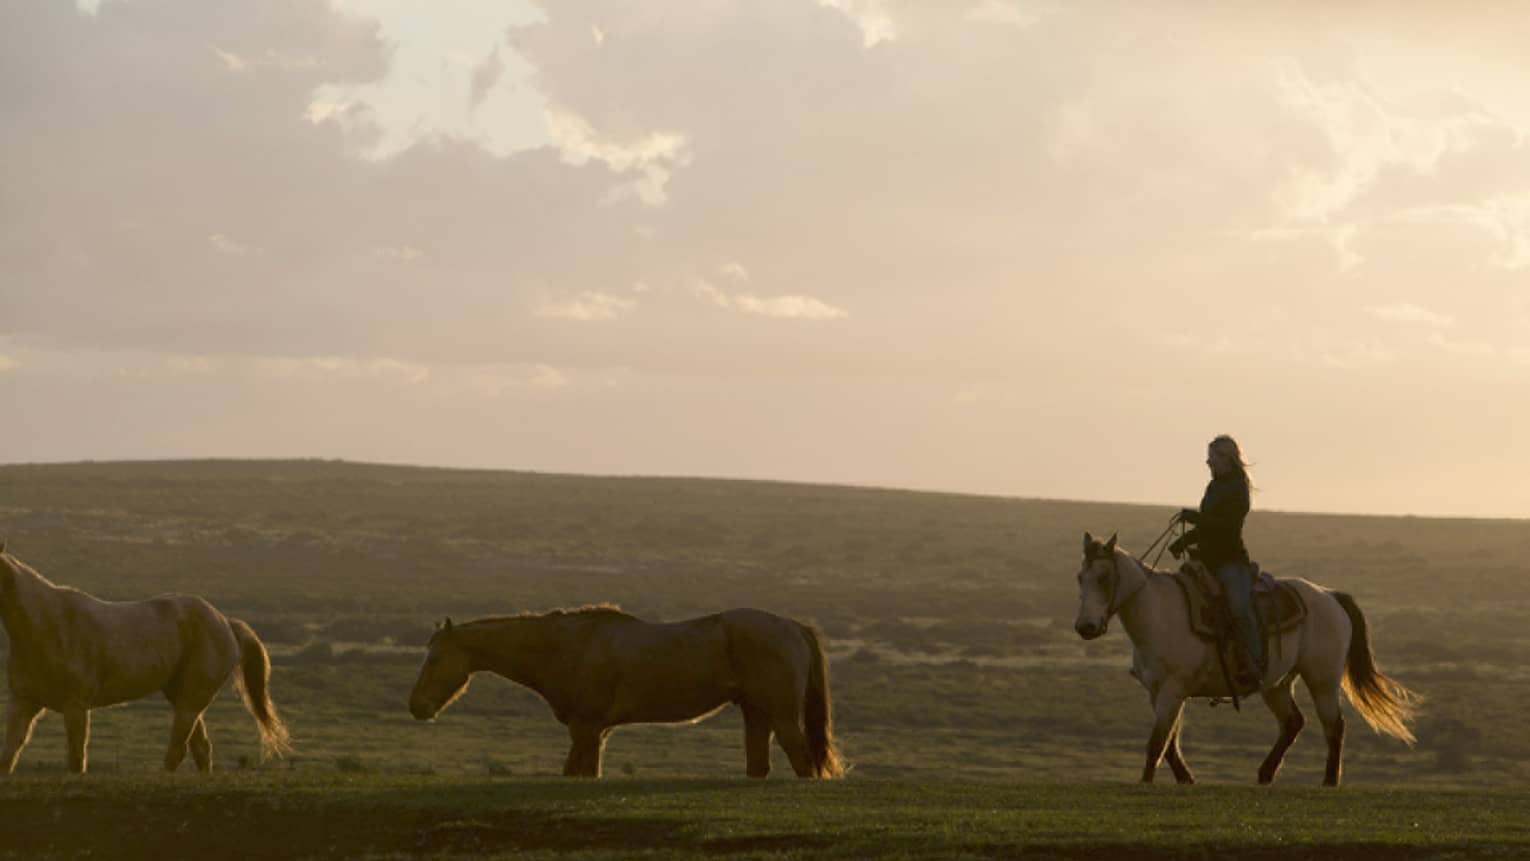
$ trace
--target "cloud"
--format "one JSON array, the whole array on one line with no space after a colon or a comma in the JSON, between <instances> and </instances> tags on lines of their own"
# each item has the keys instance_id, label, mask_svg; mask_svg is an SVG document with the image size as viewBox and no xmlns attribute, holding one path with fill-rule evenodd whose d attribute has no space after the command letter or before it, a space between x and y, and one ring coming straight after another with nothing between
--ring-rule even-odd
<instances>
[{"instance_id":1,"label":"cloud","mask_svg":"<svg viewBox=\"0 0 1530 861\"><path fill-rule=\"evenodd\" d=\"M729 293L703 278L692 278L689 285L692 295L712 305L746 314L782 319L824 320L845 318L849 315L844 309L834 306L814 297L794 294L771 296L761 296L748 292Z\"/></svg>"},{"instance_id":2,"label":"cloud","mask_svg":"<svg viewBox=\"0 0 1530 861\"><path fill-rule=\"evenodd\" d=\"M253 359L253 366L259 373L273 377L307 381L355 380L363 379L378 380L412 385L425 382L431 375L430 369L423 365L385 357L362 358L339 356L318 356L296 357L274 356Z\"/></svg>"},{"instance_id":3,"label":"cloud","mask_svg":"<svg viewBox=\"0 0 1530 861\"><path fill-rule=\"evenodd\" d=\"M549 134L565 160L574 165L581 165L593 161L604 164L609 171L618 175L639 174L612 187L605 198L606 203L633 197L650 207L664 206L668 199L666 187L673 170L690 162L688 139L683 133L658 131L648 132L633 140L617 141L596 131L586 118L567 110L552 108L546 114Z\"/></svg>"},{"instance_id":4,"label":"cloud","mask_svg":"<svg viewBox=\"0 0 1530 861\"><path fill-rule=\"evenodd\" d=\"M0 353L0 374L20 367L20 362L14 358Z\"/></svg>"},{"instance_id":5,"label":"cloud","mask_svg":"<svg viewBox=\"0 0 1530 861\"><path fill-rule=\"evenodd\" d=\"M490 92L499 82L505 70L505 66L500 53L500 47L496 44L486 59L473 69L470 85L469 103L471 110L476 111Z\"/></svg>"},{"instance_id":6,"label":"cloud","mask_svg":"<svg viewBox=\"0 0 1530 861\"><path fill-rule=\"evenodd\" d=\"M1449 338L1438 332L1431 334L1428 338L1428 342L1445 352L1461 356L1476 357L1488 357L1496 354L1500 351L1493 345L1480 340L1458 340Z\"/></svg>"},{"instance_id":7,"label":"cloud","mask_svg":"<svg viewBox=\"0 0 1530 861\"><path fill-rule=\"evenodd\" d=\"M547 318L583 321L594 321L611 320L627 314L636 308L637 303L633 300L595 291L585 291L573 299L549 302L538 307L535 312L536 316Z\"/></svg>"},{"instance_id":8,"label":"cloud","mask_svg":"<svg viewBox=\"0 0 1530 861\"><path fill-rule=\"evenodd\" d=\"M743 293L733 296L733 306L747 313L776 318L815 320L839 319L849 316L846 311L809 296L797 295L786 295L763 297Z\"/></svg>"},{"instance_id":9,"label":"cloud","mask_svg":"<svg viewBox=\"0 0 1530 861\"><path fill-rule=\"evenodd\" d=\"M1298 222L1324 222L1352 206L1379 181L1385 171L1396 169L1427 176L1436 172L1446 157L1472 151L1502 123L1469 105L1445 111L1411 112L1389 102L1362 80L1318 82L1296 64L1284 63L1279 83L1286 107L1312 124L1326 140L1332 157L1327 165L1299 166L1277 194L1285 218Z\"/></svg>"},{"instance_id":10,"label":"cloud","mask_svg":"<svg viewBox=\"0 0 1530 861\"><path fill-rule=\"evenodd\" d=\"M409 263L419 259L425 254L422 250L412 245L405 244L403 245L377 245L372 248L373 255L379 258L405 263Z\"/></svg>"},{"instance_id":11,"label":"cloud","mask_svg":"<svg viewBox=\"0 0 1530 861\"><path fill-rule=\"evenodd\" d=\"M564 371L551 366L536 364L517 365L489 365L469 369L466 373L467 382L470 388L481 396L496 398L519 392L551 392L571 386L571 377Z\"/></svg>"},{"instance_id":12,"label":"cloud","mask_svg":"<svg viewBox=\"0 0 1530 861\"><path fill-rule=\"evenodd\" d=\"M837 10L850 19L861 31L863 45L868 48L872 47L882 42L896 39L898 35L897 27L893 19L880 0L818 0L820 5Z\"/></svg>"},{"instance_id":13,"label":"cloud","mask_svg":"<svg viewBox=\"0 0 1530 861\"><path fill-rule=\"evenodd\" d=\"M970 6L965 14L966 20L984 24L1003 24L1023 28L1030 27L1042 19L1044 13L1032 3L1010 2L1003 0L983 0L975 5Z\"/></svg>"},{"instance_id":14,"label":"cloud","mask_svg":"<svg viewBox=\"0 0 1530 861\"><path fill-rule=\"evenodd\" d=\"M220 254L235 256L243 256L260 250L249 245L236 241L221 233L208 235L208 243Z\"/></svg>"},{"instance_id":15,"label":"cloud","mask_svg":"<svg viewBox=\"0 0 1530 861\"><path fill-rule=\"evenodd\" d=\"M1060 447L1115 444L1074 430L1057 438L1019 412L1026 403L1064 419L1121 390L1160 404L1181 396L1171 363L1236 375L1274 425L1310 413L1305 404L1381 405L1393 377L1472 401L1495 366L1448 350L1484 344L1499 358L1525 337L1511 319L1526 301L1529 89L1507 13L1459 16L1405 10L1387 18L1324 7L847 0L773 3L587 0L454 4L412 28L402 5L379 2L110 1L83 15L69 3L11 3L0 38L0 256L0 352L20 363L0 381L15 396L73 354L110 395L109 367L144 370L141 402L202 408L214 388L236 411L274 391L302 391L305 416L339 415L376 396L380 412L447 399L575 390L512 450L529 461L568 440L568 465L604 451L613 467L771 471L750 434L800 435L790 461L819 476L905 481L911 437L865 433L864 416L897 416L981 381L1016 392L1015 436L1004 448L954 445L972 432L919 415L918 440L973 453L973 476L1047 474ZM655 394L695 421L696 439L632 426ZM504 440L469 447L412 432L455 457L504 462ZM1162 433L1211 422L1232 401L1175 412ZM1076 488L1074 472L1011 492ZM613 367L630 369L614 392L596 382ZM1422 449L1450 434L1389 437ZM54 416L91 399L57 396ZM921 475L934 484L957 458ZM286 357L258 371L250 357ZM175 402L174 385L204 396Z\"/></svg>"},{"instance_id":16,"label":"cloud","mask_svg":"<svg viewBox=\"0 0 1530 861\"><path fill-rule=\"evenodd\" d=\"M1490 259L1491 264L1501 269L1516 270L1530 267L1530 193L1513 197L1497 196L1482 201L1410 208L1394 214L1393 219L1402 222L1462 225L1481 232L1493 241L1497 249Z\"/></svg>"},{"instance_id":17,"label":"cloud","mask_svg":"<svg viewBox=\"0 0 1530 861\"><path fill-rule=\"evenodd\" d=\"M1397 322L1412 323L1420 323L1438 327L1445 327L1453 324L1454 320L1451 316L1435 312L1410 303L1402 303L1395 305L1369 307L1365 309L1371 315L1380 319Z\"/></svg>"}]
</instances>

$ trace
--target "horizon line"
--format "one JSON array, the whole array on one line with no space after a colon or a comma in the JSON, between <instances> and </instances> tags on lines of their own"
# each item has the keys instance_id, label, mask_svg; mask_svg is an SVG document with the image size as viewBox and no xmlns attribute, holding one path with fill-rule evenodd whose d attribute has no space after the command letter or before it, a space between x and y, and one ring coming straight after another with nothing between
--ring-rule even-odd
<instances>
[{"instance_id":1,"label":"horizon line","mask_svg":"<svg viewBox=\"0 0 1530 861\"><path fill-rule=\"evenodd\" d=\"M103 459L86 458L52 461L0 462L0 469L21 467L40 468L50 467L211 463L237 464L320 463L366 467L394 468L474 473L494 473L615 480L698 481L732 482L849 489L895 493L908 493L984 499L1066 504L1176 509L1184 506L1175 503L1122 499L1118 500L953 490L939 488L824 480L773 478L738 475L576 472L526 468L444 465L397 461L376 461L320 456L189 456ZM1530 517L1509 515L1479 515L1337 511L1273 508L1257 508L1250 512L1294 516L1308 516L1486 522L1530 523Z\"/></svg>"}]
</instances>

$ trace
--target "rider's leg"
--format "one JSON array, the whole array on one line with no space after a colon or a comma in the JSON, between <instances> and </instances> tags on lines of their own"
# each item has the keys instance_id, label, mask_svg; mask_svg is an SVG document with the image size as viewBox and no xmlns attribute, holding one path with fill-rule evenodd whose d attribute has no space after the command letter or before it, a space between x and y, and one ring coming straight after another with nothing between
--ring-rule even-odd
<instances>
[{"instance_id":1,"label":"rider's leg","mask_svg":"<svg viewBox=\"0 0 1530 861\"><path fill-rule=\"evenodd\" d=\"M1239 640L1255 671L1262 675L1265 666L1263 637L1253 610L1251 576L1249 567L1241 563L1233 562L1218 567L1216 573L1226 595Z\"/></svg>"}]
</instances>

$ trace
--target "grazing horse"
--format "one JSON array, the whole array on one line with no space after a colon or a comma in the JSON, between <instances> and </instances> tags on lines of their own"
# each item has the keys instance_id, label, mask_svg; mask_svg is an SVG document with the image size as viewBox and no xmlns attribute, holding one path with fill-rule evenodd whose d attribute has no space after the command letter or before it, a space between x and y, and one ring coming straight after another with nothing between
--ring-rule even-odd
<instances>
[{"instance_id":1,"label":"grazing horse","mask_svg":"<svg viewBox=\"0 0 1530 861\"><path fill-rule=\"evenodd\" d=\"M62 713L66 724L69 769L79 774L85 772L91 710L162 692L173 706L174 716L165 768L174 771L189 749L200 772L212 769L212 749L202 714L230 677L257 724L263 757L288 750L288 734L268 695L270 664L266 649L248 624L225 616L199 596L168 595L132 602L106 602L73 588L57 586L17 558L6 553L0 541L0 614L10 641L5 741L0 754L0 774L10 774L43 708Z\"/></svg>"},{"instance_id":2,"label":"grazing horse","mask_svg":"<svg viewBox=\"0 0 1530 861\"><path fill-rule=\"evenodd\" d=\"M826 657L815 628L759 610L737 609L676 623L648 623L607 605L533 614L484 618L454 626L448 618L429 639L428 652L410 699L410 711L418 720L430 720L465 692L473 672L491 671L540 693L569 732L571 743L563 775L599 778L605 741L614 726L635 723L698 721L735 702L744 713L747 776L763 778L770 772L770 742L773 732L798 777L838 778L846 770L834 746Z\"/></svg>"},{"instance_id":3,"label":"grazing horse","mask_svg":"<svg viewBox=\"0 0 1530 861\"><path fill-rule=\"evenodd\" d=\"M1219 667L1215 646L1196 637L1192 631L1185 597L1171 572L1153 569L1117 546L1115 535L1103 544L1085 532L1083 565L1077 577L1081 604L1074 629L1089 641L1104 635L1111 617L1118 614L1134 647L1132 673L1148 691L1155 718L1141 781L1151 782L1158 764L1165 756L1179 783L1195 782L1179 748L1180 719L1186 698L1232 696ZM1300 677L1311 695L1328 744L1324 785L1335 786L1340 783L1345 725L1338 698L1341 687L1370 728L1413 745L1415 739L1409 728L1417 695L1380 672L1374 659L1367 622L1352 597L1299 579L1281 580L1295 588L1309 612L1297 627L1268 639L1266 671L1261 683L1261 696L1279 723L1279 737L1258 771L1259 784L1271 783L1305 721L1294 699L1294 681Z\"/></svg>"}]
</instances>

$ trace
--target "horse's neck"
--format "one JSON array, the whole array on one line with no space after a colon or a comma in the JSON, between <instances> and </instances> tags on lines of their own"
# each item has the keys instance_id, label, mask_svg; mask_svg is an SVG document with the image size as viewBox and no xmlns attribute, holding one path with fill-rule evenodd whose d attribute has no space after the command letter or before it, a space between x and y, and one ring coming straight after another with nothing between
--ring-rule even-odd
<instances>
[{"instance_id":1,"label":"horse's neck","mask_svg":"<svg viewBox=\"0 0 1530 861\"><path fill-rule=\"evenodd\" d=\"M50 612L58 599L59 590L40 575L7 559L0 563L0 576L6 580L0 592L0 615L13 646L27 643L40 621L39 616Z\"/></svg>"},{"instance_id":2,"label":"horse's neck","mask_svg":"<svg viewBox=\"0 0 1530 861\"><path fill-rule=\"evenodd\" d=\"M1129 637L1137 644L1143 643L1149 632L1149 622L1159 614L1165 588L1177 589L1163 572L1157 572L1127 557L1118 562L1120 582L1131 591L1118 607L1118 614Z\"/></svg>"},{"instance_id":3,"label":"horse's neck","mask_svg":"<svg viewBox=\"0 0 1530 861\"><path fill-rule=\"evenodd\" d=\"M505 619L480 627L458 629L459 640L467 649L472 659L472 670L493 672L513 681L539 691L543 689L547 673L546 660L550 638L546 620L535 617Z\"/></svg>"}]
</instances>

